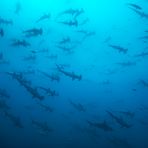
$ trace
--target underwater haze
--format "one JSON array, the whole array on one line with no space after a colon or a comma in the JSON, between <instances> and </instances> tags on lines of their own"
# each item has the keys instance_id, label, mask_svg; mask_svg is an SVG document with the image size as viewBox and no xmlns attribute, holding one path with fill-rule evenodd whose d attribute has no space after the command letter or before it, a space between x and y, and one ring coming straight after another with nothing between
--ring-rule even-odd
<instances>
[{"instance_id":1,"label":"underwater haze","mask_svg":"<svg viewBox=\"0 0 148 148\"><path fill-rule=\"evenodd\" d=\"M0 148L148 148L148 47L148 0L2 0L0 2Z\"/></svg>"}]
</instances>

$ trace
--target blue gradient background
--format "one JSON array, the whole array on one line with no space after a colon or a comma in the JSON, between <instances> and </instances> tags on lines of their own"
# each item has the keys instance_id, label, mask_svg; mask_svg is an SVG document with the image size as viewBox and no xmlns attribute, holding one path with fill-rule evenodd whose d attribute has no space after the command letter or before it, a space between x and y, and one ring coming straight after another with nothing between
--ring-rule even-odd
<instances>
[{"instance_id":1,"label":"blue gradient background","mask_svg":"<svg viewBox=\"0 0 148 148\"><path fill-rule=\"evenodd\" d=\"M148 19L142 18L127 7L127 3L132 3L139 4L142 8L144 12L148 13L148 1L144 0L53 0L19 0L22 8L17 16L14 12L17 1L13 0L0 1L0 17L7 19L13 19L14 25L0 25L5 30L5 36L0 38L0 50L4 55L5 59L10 61L10 65L0 64L0 88L5 88L11 97L5 101L11 108L10 110L12 114L21 118L24 128L19 128L13 125L12 121L5 117L1 108L0 111L0 147L3 148L42 148L127 148L126 143L112 143L109 139L116 137L120 139L124 139L134 148L148 148L148 109L140 110L141 106L148 106L148 88L137 82L142 79L148 82L148 61L147 57L143 57L136 58L135 55L148 50L148 44L138 38L145 35L144 31L148 29ZM41 86L53 88L59 93L59 97L47 97L41 102L46 105L52 106L53 112L47 112L36 103L36 98L33 98L17 81L6 74L5 72L17 72L27 70L29 66L36 71L39 69L49 73L56 71L56 64L67 64L71 65L65 70L74 72L82 75L82 81L72 80L64 75L60 74L61 81L58 83L50 80L39 73L25 75L25 77L32 82L33 86ZM56 22L56 18L59 13L70 8L77 9L83 8L85 12L79 20L88 19L90 20L84 25L76 27L70 27ZM68 54L56 47L56 43L64 37L69 35L75 41L80 41L83 36L75 31L82 29L90 31L95 31L96 34L87 38L79 45L74 49L74 53ZM31 43L31 47L26 48L18 47L11 47L11 39L15 38L22 39L22 31L34 27L39 28L43 28L44 31L42 36L26 39ZM115 114L119 115L117 111L131 111L135 113L134 118L126 120L133 125L130 129L122 128L107 114L106 110L110 110ZM46 53L38 53L36 61L23 61L22 58L28 55L31 50L37 50L49 48L49 53L58 55L58 59L46 59ZM33 119L39 122L46 122L54 130L48 136L41 134L39 130L32 125L31 120ZM87 122L87 120L94 122L101 122L105 120L113 127L114 131L110 132L106 132L101 129L90 126ZM114 49L109 47L108 44L120 45L129 49L127 54L123 54ZM80 112L70 104L69 99L76 103L80 103L86 108L86 112ZM34 23L39 17L49 12L51 16L50 20L45 20L38 23ZM120 66L116 63L128 61L136 62L136 65L125 67ZM104 41L109 37L111 39L107 42ZM108 80L110 84L104 84ZM107 74L111 71L114 73Z\"/></svg>"}]
</instances>

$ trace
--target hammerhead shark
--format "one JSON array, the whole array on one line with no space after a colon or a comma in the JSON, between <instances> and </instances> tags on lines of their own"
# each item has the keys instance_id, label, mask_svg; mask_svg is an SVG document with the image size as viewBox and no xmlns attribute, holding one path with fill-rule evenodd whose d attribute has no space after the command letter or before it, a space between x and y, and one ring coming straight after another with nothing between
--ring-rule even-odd
<instances>
[{"instance_id":1,"label":"hammerhead shark","mask_svg":"<svg viewBox=\"0 0 148 148\"><path fill-rule=\"evenodd\" d=\"M82 75L78 75L73 72L68 72L63 70L60 66L56 64L58 71L64 74L64 75L69 77L73 79L72 80L78 79L79 81L82 80Z\"/></svg>"},{"instance_id":2,"label":"hammerhead shark","mask_svg":"<svg viewBox=\"0 0 148 148\"><path fill-rule=\"evenodd\" d=\"M116 49L119 53L121 52L125 54L127 53L128 49L126 48L121 47L121 46L109 44L109 47Z\"/></svg>"},{"instance_id":3,"label":"hammerhead shark","mask_svg":"<svg viewBox=\"0 0 148 148\"><path fill-rule=\"evenodd\" d=\"M132 125L127 123L127 122L122 119L124 118L121 118L117 116L116 116L109 111L105 111L118 123L121 127L129 128L133 126Z\"/></svg>"},{"instance_id":4,"label":"hammerhead shark","mask_svg":"<svg viewBox=\"0 0 148 148\"><path fill-rule=\"evenodd\" d=\"M103 130L107 132L109 131L113 131L113 128L112 127L108 125L106 121L102 122L95 122L87 121L90 126L94 126L95 127Z\"/></svg>"}]
</instances>

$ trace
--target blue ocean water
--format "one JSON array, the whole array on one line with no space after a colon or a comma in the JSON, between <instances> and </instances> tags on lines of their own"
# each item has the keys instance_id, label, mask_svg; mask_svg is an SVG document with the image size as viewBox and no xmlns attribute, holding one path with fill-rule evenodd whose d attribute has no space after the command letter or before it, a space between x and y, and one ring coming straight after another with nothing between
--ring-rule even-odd
<instances>
[{"instance_id":1,"label":"blue ocean water","mask_svg":"<svg viewBox=\"0 0 148 148\"><path fill-rule=\"evenodd\" d=\"M0 2L0 148L81 148L148 148L148 68L148 0L53 0L6 0Z\"/></svg>"}]
</instances>

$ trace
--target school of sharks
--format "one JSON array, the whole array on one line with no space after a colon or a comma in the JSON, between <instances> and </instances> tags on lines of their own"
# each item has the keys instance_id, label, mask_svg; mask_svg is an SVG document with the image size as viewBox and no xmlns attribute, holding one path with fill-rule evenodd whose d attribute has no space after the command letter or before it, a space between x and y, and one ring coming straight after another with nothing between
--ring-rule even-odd
<instances>
[{"instance_id":1,"label":"school of sharks","mask_svg":"<svg viewBox=\"0 0 148 148\"><path fill-rule=\"evenodd\" d=\"M148 142L148 72L147 68L148 64L148 1L144 0L139 1L133 0L121 0L117 1L113 0L103 2L95 0L91 2L69 0L65 0L52 2L45 0L39 2L31 0L27 2L26 0L14 1L6 0L6 2L0 2L0 131L0 148L7 148L31 147L40 148L132 148L148 148ZM39 10L42 5L44 2L44 7ZM94 4L91 8L92 3Z\"/></svg>"}]
</instances>

